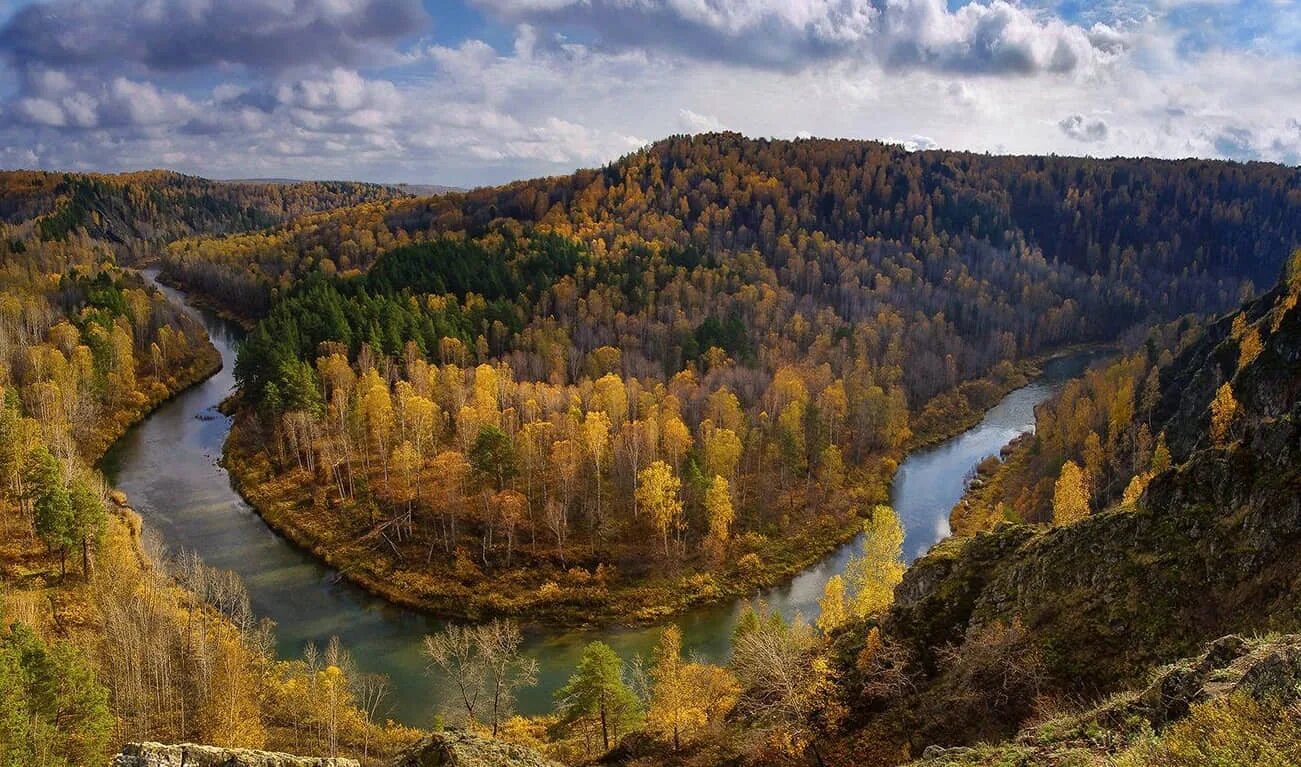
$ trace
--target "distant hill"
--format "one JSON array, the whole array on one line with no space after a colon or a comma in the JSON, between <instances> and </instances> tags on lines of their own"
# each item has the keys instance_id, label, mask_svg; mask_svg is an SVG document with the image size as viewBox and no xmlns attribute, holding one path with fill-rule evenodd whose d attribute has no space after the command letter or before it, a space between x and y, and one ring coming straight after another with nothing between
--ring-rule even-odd
<instances>
[{"instance_id":1,"label":"distant hill","mask_svg":"<svg viewBox=\"0 0 1301 767\"><path fill-rule=\"evenodd\" d=\"M429 196L451 192L467 191L466 188L453 186L433 184L387 183L378 186L385 186L413 196ZM318 182L306 181L299 179L270 177L272 178L225 179L216 180L220 183L243 184L258 184L295 185L311 183L356 183L354 182Z\"/></svg>"},{"instance_id":2,"label":"distant hill","mask_svg":"<svg viewBox=\"0 0 1301 767\"><path fill-rule=\"evenodd\" d=\"M45 241L62 240L81 230L93 239L130 247L195 235L223 235L268 227L312 212L407 195L393 187L353 182L214 181L163 170L153 170L119 174L88 174L23 171L0 172L0 220L15 226L14 236L33 236Z\"/></svg>"}]
</instances>

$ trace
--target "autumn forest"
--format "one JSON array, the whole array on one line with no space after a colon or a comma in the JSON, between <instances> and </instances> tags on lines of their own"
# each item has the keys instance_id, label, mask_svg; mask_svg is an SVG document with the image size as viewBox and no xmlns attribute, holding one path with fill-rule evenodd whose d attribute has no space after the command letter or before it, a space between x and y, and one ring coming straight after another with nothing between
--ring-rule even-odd
<instances>
[{"instance_id":1,"label":"autumn forest","mask_svg":"<svg viewBox=\"0 0 1301 767\"><path fill-rule=\"evenodd\" d=\"M994 743L1125 689L1151 667L1192 653L1202 638L1119 564L1122 597L1088 601L1122 555L1106 560L1090 587L1029 573L1050 549L1065 563L1128 536L1143 563L1192 555L1142 527L1158 500L1175 509L1198 461L1256 462L1295 402L1293 338L1301 276L1301 170L1269 163L986 155L847 140L768 140L716 133L671 136L593 170L429 196L356 182L216 182L159 170L118 175L0 172L0 765L102 765L127 742L201 743L399 764L473 745L506 764L747 765L903 764L942 744ZM168 542L105 476L104 455L125 433L224 365L203 324L220 316L244 329L232 359L235 386L205 418L224 442L206 469L236 490L255 519L358 593L404 608L431 701L417 720L394 713L394 682L332 635L286 652L240 577ZM1048 359L1083 350L1107 359L1044 398L1027 432L977 466L951 516L953 536L912 565L903 558L904 524L890 505L892 480L908 455L968 431L1008 394L1037 379ZM859 541L820 590L816 614L787 615L752 597L813 567L850 540ZM1151 728L1108 743L1107 764L1141 764L1148 754L1179 755L1185 736ZM691 611L737 603L718 656L688 649ZM571 666L540 668L537 642L587 631ZM1251 622L1228 610L1204 621L1218 630L1287 629L1286 619ZM521 712L520 697L551 675L547 713ZM618 632L653 631L648 653L628 653ZM1150 637L1142 649L1116 648L1112 624ZM1122 612L1135 599L1165 623ZM1044 604L1074 604L1085 626ZM1139 527L1089 539L1107 525Z\"/></svg>"}]
</instances>

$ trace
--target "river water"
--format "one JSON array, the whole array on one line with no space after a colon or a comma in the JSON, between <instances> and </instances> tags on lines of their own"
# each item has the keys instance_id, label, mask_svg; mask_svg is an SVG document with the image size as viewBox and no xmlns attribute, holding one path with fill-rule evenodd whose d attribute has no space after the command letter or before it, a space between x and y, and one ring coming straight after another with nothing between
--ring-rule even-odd
<instances>
[{"instance_id":1,"label":"river water","mask_svg":"<svg viewBox=\"0 0 1301 767\"><path fill-rule=\"evenodd\" d=\"M183 294L159 284L160 290L203 322L225 363L222 371L164 405L122 437L105 455L101 466L111 482L127 493L131 504L172 550L195 550L208 565L237 572L246 583L255 613L276 621L277 651L284 657L298 657L308 641L322 645L337 635L363 671L388 674L392 681L389 716L410 725L428 726L441 702L441 685L428 671L420 652L422 636L440 628L439 619L393 606L338 578L331 570L272 531L234 491L219 460L231 422L215 408L232 390L235 347L244 332L236 325L185 303ZM1007 395L977 426L936 446L910 454L900 466L892 488L892 502L905 528L904 553L910 562L948 534L948 513L961 495L974 467L1016 436L1033 429L1033 409L1065 381L1080 374L1097 354L1081 354L1051 360L1038 380ZM600 638L625 657L648 653L659 636L659 628L613 629L590 631L540 630L529 634L527 651L540 661L539 685L521 692L518 707L524 714L550 711L552 696L573 670L586 643ZM788 617L797 613L814 620L826 580L842 571L861 543L857 540L842 546L786 584L757 595ZM730 631L746 604L742 601L695 610L678 618L686 649L707 660L722 661L727 655Z\"/></svg>"}]
</instances>

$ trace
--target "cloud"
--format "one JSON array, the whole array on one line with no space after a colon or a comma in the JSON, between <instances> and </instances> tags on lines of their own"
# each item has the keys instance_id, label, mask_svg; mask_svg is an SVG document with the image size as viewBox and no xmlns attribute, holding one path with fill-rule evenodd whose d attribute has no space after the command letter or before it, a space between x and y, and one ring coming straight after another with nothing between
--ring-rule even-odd
<instances>
[{"instance_id":1,"label":"cloud","mask_svg":"<svg viewBox=\"0 0 1301 767\"><path fill-rule=\"evenodd\" d=\"M727 130L726 126L715 116L698 113L689 109L684 108L679 110L680 122L685 128L688 133L701 133L718 132Z\"/></svg>"},{"instance_id":2,"label":"cloud","mask_svg":"<svg viewBox=\"0 0 1301 767\"><path fill-rule=\"evenodd\" d=\"M417 6L390 0L93 0L89 7L55 0L30 7L63 14L64 23L11 19L0 27L0 135L0 166L112 170L166 165L201 175L331 177L479 184L600 165L667 134L728 129L781 139L804 134L893 139L910 148L945 147L995 151L1226 157L1301 162L1301 56L1255 49L1183 51L1158 7L1123 21L1108 15L1057 17L1041 7L989 0L953 4L932 0L469 0L515 26L514 40L414 41L358 10ZM167 57L164 28L184 41L205 23L235 43L217 52L208 42L183 57ZM301 40L345 41L269 54L256 43L267 38L286 48ZM16 29L40 32L19 46ZM287 8L303 10L305 30ZM36 45L40 34L58 38L47 46Z\"/></svg>"},{"instance_id":3,"label":"cloud","mask_svg":"<svg viewBox=\"0 0 1301 767\"><path fill-rule=\"evenodd\" d=\"M393 55L392 46L422 29L428 18L417 0L54 0L20 8L0 29L0 51L21 72L46 69L169 73L233 66L276 71L298 66L350 66Z\"/></svg>"},{"instance_id":4,"label":"cloud","mask_svg":"<svg viewBox=\"0 0 1301 767\"><path fill-rule=\"evenodd\" d=\"M504 19L559 29L574 25L594 31L601 45L610 49L639 48L676 51L687 56L764 68L801 69L821 61L840 60L874 61L894 69L917 69L974 74L1029 74L1041 72L1070 73L1122 52L1125 36L1101 23L1088 30L1002 0L973 1L952 11L944 0L620 0L475 0L479 6Z\"/></svg>"},{"instance_id":5,"label":"cloud","mask_svg":"<svg viewBox=\"0 0 1301 767\"><path fill-rule=\"evenodd\" d=\"M196 111L196 105L185 95L162 90L152 84L119 77L91 92L64 87L46 88L41 95L18 98L11 120L30 125L55 128L86 129L109 127L128 129L147 129L153 126L164 126L192 118Z\"/></svg>"},{"instance_id":6,"label":"cloud","mask_svg":"<svg viewBox=\"0 0 1301 767\"><path fill-rule=\"evenodd\" d=\"M1102 142L1108 138L1109 130L1107 123L1100 119L1086 119L1083 115L1073 114L1058 122L1058 126L1065 135L1077 141L1086 142Z\"/></svg>"}]
</instances>

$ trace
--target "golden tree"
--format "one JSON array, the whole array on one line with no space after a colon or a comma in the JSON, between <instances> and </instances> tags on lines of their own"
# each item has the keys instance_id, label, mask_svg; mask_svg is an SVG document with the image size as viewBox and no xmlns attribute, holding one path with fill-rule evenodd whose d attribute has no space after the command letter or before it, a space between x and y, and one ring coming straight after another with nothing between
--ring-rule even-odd
<instances>
[{"instance_id":1,"label":"golden tree","mask_svg":"<svg viewBox=\"0 0 1301 767\"><path fill-rule=\"evenodd\" d=\"M884 505L877 505L864 525L863 547L860 556L851 561L846 569L846 577L853 592L850 604L853 615L865 616L883 612L892 604L894 589L902 579L905 566L902 560L903 531L898 518L893 509Z\"/></svg>"},{"instance_id":2,"label":"golden tree","mask_svg":"<svg viewBox=\"0 0 1301 767\"><path fill-rule=\"evenodd\" d=\"M663 631L660 641L654 649L654 664L650 672L652 683L651 698L646 722L653 731L671 736L675 751L679 748L683 731L695 723L696 715L692 693L687 687L683 672L684 663L681 658L681 630L675 625L671 625Z\"/></svg>"},{"instance_id":3,"label":"golden tree","mask_svg":"<svg viewBox=\"0 0 1301 767\"><path fill-rule=\"evenodd\" d=\"M672 625L665 629L654 651L650 675L652 683L647 723L650 730L670 738L676 752L684 740L692 738L704 727L721 722L737 703L741 690L737 679L725 669L707 664L684 662L681 655L681 630Z\"/></svg>"},{"instance_id":4,"label":"golden tree","mask_svg":"<svg viewBox=\"0 0 1301 767\"><path fill-rule=\"evenodd\" d=\"M682 522L683 507L678 495L682 484L667 463L657 460L638 473L637 502L649 515L662 538L665 555L669 552L669 534L679 529Z\"/></svg>"},{"instance_id":5,"label":"golden tree","mask_svg":"<svg viewBox=\"0 0 1301 767\"><path fill-rule=\"evenodd\" d=\"M717 551L722 551L730 537L734 514L728 481L722 476L716 475L709 485L704 498L704 507L709 527L709 544Z\"/></svg>"},{"instance_id":6,"label":"golden tree","mask_svg":"<svg viewBox=\"0 0 1301 767\"><path fill-rule=\"evenodd\" d=\"M825 633L829 633L844 624L848 617L844 581L841 575L833 575L828 581L824 589L824 594L819 603L819 614L816 624L818 629Z\"/></svg>"},{"instance_id":7,"label":"golden tree","mask_svg":"<svg viewBox=\"0 0 1301 767\"><path fill-rule=\"evenodd\" d=\"M1088 516L1090 512L1090 496L1083 472L1074 461L1068 460L1063 465L1054 487L1053 506L1053 520L1055 525L1062 525L1074 523Z\"/></svg>"},{"instance_id":8,"label":"golden tree","mask_svg":"<svg viewBox=\"0 0 1301 767\"><path fill-rule=\"evenodd\" d=\"M1239 407L1229 383L1225 382L1219 388L1211 405L1210 433L1213 442L1218 445L1222 445L1228 442Z\"/></svg>"}]
</instances>

